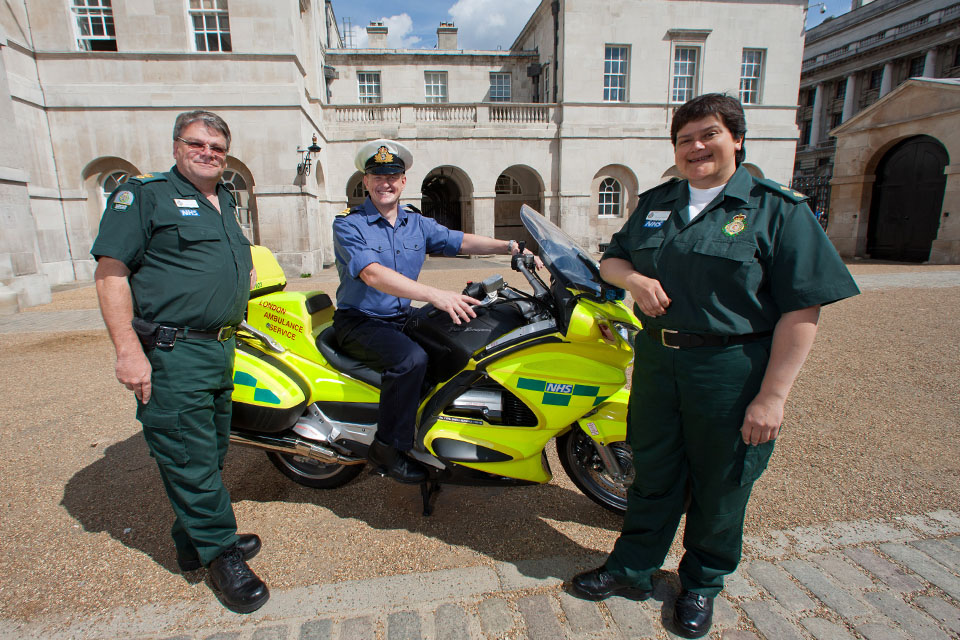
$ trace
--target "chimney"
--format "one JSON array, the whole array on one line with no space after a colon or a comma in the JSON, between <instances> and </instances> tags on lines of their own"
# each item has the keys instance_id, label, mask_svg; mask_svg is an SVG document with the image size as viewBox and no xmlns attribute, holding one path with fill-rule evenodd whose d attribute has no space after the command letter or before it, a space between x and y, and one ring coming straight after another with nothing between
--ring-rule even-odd
<instances>
[{"instance_id":1,"label":"chimney","mask_svg":"<svg viewBox=\"0 0 960 640\"><path fill-rule=\"evenodd\" d=\"M451 22L441 22L437 30L438 43L437 50L458 50L457 34L458 28Z\"/></svg>"},{"instance_id":2,"label":"chimney","mask_svg":"<svg viewBox=\"0 0 960 640\"><path fill-rule=\"evenodd\" d=\"M376 49L387 49L387 40L388 28L381 22L372 22L366 27L366 29L368 36L368 47Z\"/></svg>"}]
</instances>

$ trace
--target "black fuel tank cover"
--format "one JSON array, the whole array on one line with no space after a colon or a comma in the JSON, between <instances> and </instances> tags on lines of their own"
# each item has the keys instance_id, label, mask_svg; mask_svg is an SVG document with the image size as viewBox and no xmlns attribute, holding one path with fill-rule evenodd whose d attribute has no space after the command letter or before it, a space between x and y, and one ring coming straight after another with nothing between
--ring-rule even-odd
<instances>
[{"instance_id":1,"label":"black fuel tank cover","mask_svg":"<svg viewBox=\"0 0 960 640\"><path fill-rule=\"evenodd\" d=\"M440 458L452 461L471 462L504 462L514 460L511 456L495 450L475 444L449 438L437 438L432 441L432 448Z\"/></svg>"}]
</instances>

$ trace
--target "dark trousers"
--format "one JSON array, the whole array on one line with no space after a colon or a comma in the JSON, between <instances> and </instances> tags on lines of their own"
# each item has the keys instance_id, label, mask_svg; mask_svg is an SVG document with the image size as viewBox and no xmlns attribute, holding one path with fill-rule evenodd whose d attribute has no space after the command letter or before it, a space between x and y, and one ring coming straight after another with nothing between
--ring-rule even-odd
<instances>
[{"instance_id":1,"label":"dark trousers","mask_svg":"<svg viewBox=\"0 0 960 640\"><path fill-rule=\"evenodd\" d=\"M176 516L171 533L179 555L184 558L198 557L205 566L237 542L236 523L229 493L222 481L221 473L229 442L234 344L232 339L227 342L178 340L172 349L155 348L147 354L152 367L152 394L147 405L138 404L137 417L142 423L147 446L158 465L163 484Z\"/></svg>"},{"instance_id":2,"label":"dark trousers","mask_svg":"<svg viewBox=\"0 0 960 640\"><path fill-rule=\"evenodd\" d=\"M375 318L353 310L336 310L334 318L334 330L338 341L344 353L381 372L381 383L377 439L402 451L408 451L413 447L416 415L428 362L427 354L418 344L402 332L406 316L385 319Z\"/></svg>"},{"instance_id":3,"label":"dark trousers","mask_svg":"<svg viewBox=\"0 0 960 640\"><path fill-rule=\"evenodd\" d=\"M607 569L623 582L650 589L650 577L663 563L682 516L687 484L692 495L683 536L684 553L678 572L683 587L705 596L716 596L722 589L724 576L735 571L741 556L744 514L752 486L766 466L773 449L773 441L756 446L744 445L740 432L745 410L758 392L769 357L769 340L726 347L677 350L664 347L641 332L638 337L628 416L628 436L634 455L635 480L628 492L628 503L622 532L607 562Z\"/></svg>"}]
</instances>

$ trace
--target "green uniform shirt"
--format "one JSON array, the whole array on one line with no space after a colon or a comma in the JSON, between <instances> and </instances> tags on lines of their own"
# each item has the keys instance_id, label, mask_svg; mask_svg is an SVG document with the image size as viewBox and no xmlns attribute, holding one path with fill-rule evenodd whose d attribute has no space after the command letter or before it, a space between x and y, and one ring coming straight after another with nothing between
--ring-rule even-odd
<instances>
[{"instance_id":1,"label":"green uniform shirt","mask_svg":"<svg viewBox=\"0 0 960 640\"><path fill-rule=\"evenodd\" d=\"M95 257L107 256L122 261L129 269L135 315L149 321L206 331L237 324L242 320L249 295L252 261L249 242L242 233L232 195L222 183L217 186L221 214L175 167L170 172L131 177L110 195L91 254Z\"/></svg>"},{"instance_id":2,"label":"green uniform shirt","mask_svg":"<svg viewBox=\"0 0 960 640\"><path fill-rule=\"evenodd\" d=\"M772 330L782 314L810 306L832 302L860 293L853 279L800 193L772 181L755 178L741 165L718 196L690 223L684 223L689 197L687 180L668 182L640 195L638 207L612 241L603 258L627 259L640 274L658 280L672 302L665 315L650 319L635 304L635 311L645 326L724 335L738 335Z\"/></svg>"}]
</instances>

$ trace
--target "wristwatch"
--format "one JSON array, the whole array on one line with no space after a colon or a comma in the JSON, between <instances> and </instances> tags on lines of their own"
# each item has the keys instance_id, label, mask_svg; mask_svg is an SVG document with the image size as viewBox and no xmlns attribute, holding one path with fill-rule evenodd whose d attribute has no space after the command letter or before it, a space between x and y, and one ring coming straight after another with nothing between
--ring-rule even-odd
<instances>
[{"instance_id":1,"label":"wristwatch","mask_svg":"<svg viewBox=\"0 0 960 640\"><path fill-rule=\"evenodd\" d=\"M512 239L508 241L508 254L513 255L514 251L514 249L518 248L518 242L514 239Z\"/></svg>"}]
</instances>

